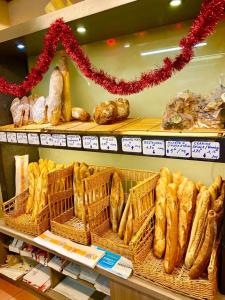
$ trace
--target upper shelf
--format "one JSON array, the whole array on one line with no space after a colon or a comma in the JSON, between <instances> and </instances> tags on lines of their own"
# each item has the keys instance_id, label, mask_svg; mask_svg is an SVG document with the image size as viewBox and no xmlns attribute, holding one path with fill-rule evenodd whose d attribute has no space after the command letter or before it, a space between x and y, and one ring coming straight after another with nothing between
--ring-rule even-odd
<instances>
[{"instance_id":1,"label":"upper shelf","mask_svg":"<svg viewBox=\"0 0 225 300\"><path fill-rule=\"evenodd\" d=\"M16 128L12 125L8 125L0 127L0 142L5 143L34 145L55 148L70 149L88 151L95 151L148 156L197 160L219 162L225 162L225 130L219 129L204 129L195 128L191 130L163 130L161 127L161 119L157 118L144 118L140 119L128 119L124 121L109 125L98 125L94 122L81 122L75 121L54 126L47 124L39 125L33 124Z\"/></svg>"},{"instance_id":2,"label":"upper shelf","mask_svg":"<svg viewBox=\"0 0 225 300\"><path fill-rule=\"evenodd\" d=\"M82 25L86 27L87 31L85 35L80 35L76 34L79 43L83 44L140 31L155 27L171 24L195 18L198 14L202 0L193 0L185 1L180 7L172 8L169 5L169 1L165 0L109 0L105 1L93 0L83 0L69 7L47 14L35 18L25 22L5 29L0 31L0 54L19 55L15 45L16 40L22 41L26 44L27 54L32 55L39 53L42 47L44 34L52 22L61 17L73 28L74 32L78 25Z\"/></svg>"}]
</instances>

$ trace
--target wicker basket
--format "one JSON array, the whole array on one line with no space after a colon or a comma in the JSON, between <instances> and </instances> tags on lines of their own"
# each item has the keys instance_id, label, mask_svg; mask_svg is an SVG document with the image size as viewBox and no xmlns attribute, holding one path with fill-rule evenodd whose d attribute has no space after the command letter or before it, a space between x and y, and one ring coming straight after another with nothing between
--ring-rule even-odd
<instances>
[{"instance_id":1,"label":"wicker basket","mask_svg":"<svg viewBox=\"0 0 225 300\"><path fill-rule=\"evenodd\" d=\"M90 244L90 232L87 224L81 221L75 217L74 208L73 178L73 166L50 173L48 175L48 187L49 195L48 199L51 219L51 231L63 237L68 238L76 242L86 245ZM64 180L65 182L64 189L60 192L60 182L58 182Z\"/></svg>"},{"instance_id":2,"label":"wicker basket","mask_svg":"<svg viewBox=\"0 0 225 300\"><path fill-rule=\"evenodd\" d=\"M115 170L119 173L122 180L123 187L125 194L125 200L127 200L130 194L131 201L139 201L139 203L147 196L150 198L152 207L143 212L140 216L136 217L133 224L134 232L137 233L141 225L150 212L154 204L155 192L155 188L158 178L158 174L148 171L142 171L123 169L108 169L85 180L85 191L88 196L86 200L88 212L89 222L91 233L92 244L99 246L129 258L132 258L133 251L131 245L125 245L123 241L119 238L117 233L115 233L111 230L110 217L110 195L111 179L112 175Z\"/></svg>"},{"instance_id":3,"label":"wicker basket","mask_svg":"<svg viewBox=\"0 0 225 300\"><path fill-rule=\"evenodd\" d=\"M134 274L137 276L181 294L198 299L214 299L217 289L217 261L220 245L220 237L216 242L213 249L208 269L208 274L203 278L196 280L192 280L188 275L188 271L183 267L176 268L172 275L164 273L163 260L154 257L152 250L154 231L154 209L145 221L138 233L136 241L132 245L134 253Z\"/></svg>"},{"instance_id":4,"label":"wicker basket","mask_svg":"<svg viewBox=\"0 0 225 300\"><path fill-rule=\"evenodd\" d=\"M50 228L50 217L48 204L38 215L35 223L30 220L29 215L25 215L26 205L29 194L28 190L10 200L9 200L3 204L4 214L4 218L5 224L9 226L18 230L34 236L38 236L45 231Z\"/></svg>"}]
</instances>

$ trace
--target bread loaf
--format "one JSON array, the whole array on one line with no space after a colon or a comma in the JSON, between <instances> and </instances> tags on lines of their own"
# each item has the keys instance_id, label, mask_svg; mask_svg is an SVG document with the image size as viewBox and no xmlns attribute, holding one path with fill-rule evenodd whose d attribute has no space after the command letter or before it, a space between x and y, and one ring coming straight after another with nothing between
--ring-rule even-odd
<instances>
[{"instance_id":1,"label":"bread loaf","mask_svg":"<svg viewBox=\"0 0 225 300\"><path fill-rule=\"evenodd\" d=\"M216 213L212 210L211 209L208 213L207 222L206 232L204 238L204 240L196 259L195 259L194 263L189 272L189 275L191 279L195 279L199 278L206 269L209 263L216 235L217 230L216 229Z\"/></svg>"},{"instance_id":2,"label":"bread loaf","mask_svg":"<svg viewBox=\"0 0 225 300\"><path fill-rule=\"evenodd\" d=\"M183 177L180 171L178 171L172 174L172 179L173 183L175 183L178 187L180 185L183 180Z\"/></svg>"},{"instance_id":3,"label":"bread loaf","mask_svg":"<svg viewBox=\"0 0 225 300\"><path fill-rule=\"evenodd\" d=\"M210 203L210 194L208 190L206 189L201 189L200 193L198 195L196 205L195 213L192 226L190 238L186 255L185 260L185 264L187 268L191 268L198 254L198 252L201 242L202 237L204 234L205 225Z\"/></svg>"},{"instance_id":4,"label":"bread loaf","mask_svg":"<svg viewBox=\"0 0 225 300\"><path fill-rule=\"evenodd\" d=\"M116 122L117 118L117 107L114 101L105 101L96 106L93 117L94 121L98 124L108 124Z\"/></svg>"},{"instance_id":5,"label":"bread loaf","mask_svg":"<svg viewBox=\"0 0 225 300\"><path fill-rule=\"evenodd\" d=\"M89 121L90 119L90 114L83 109L84 108L77 107L73 107L72 110L72 115L73 119L81 121Z\"/></svg>"},{"instance_id":6,"label":"bread loaf","mask_svg":"<svg viewBox=\"0 0 225 300\"><path fill-rule=\"evenodd\" d=\"M190 180L188 180L183 190L182 196L180 201L179 202L179 212L178 233L178 251L176 265L179 266L185 254L187 247L190 234L191 227L194 213L197 195L197 191L194 183Z\"/></svg>"},{"instance_id":7,"label":"bread loaf","mask_svg":"<svg viewBox=\"0 0 225 300\"><path fill-rule=\"evenodd\" d=\"M166 202L166 219L167 223L166 240L166 248L164 262L164 268L166 273L171 274L175 268L177 251L178 233L178 208L177 189L177 185L173 183L172 183L167 186Z\"/></svg>"},{"instance_id":8,"label":"bread loaf","mask_svg":"<svg viewBox=\"0 0 225 300\"><path fill-rule=\"evenodd\" d=\"M125 99L120 98L116 100L115 99L115 103L117 107L117 121L121 121L127 119L129 115L129 101Z\"/></svg>"},{"instance_id":9,"label":"bread loaf","mask_svg":"<svg viewBox=\"0 0 225 300\"><path fill-rule=\"evenodd\" d=\"M33 122L38 124L42 124L47 122L47 113L46 100L43 96L34 100L32 105L31 107L31 111Z\"/></svg>"},{"instance_id":10,"label":"bread loaf","mask_svg":"<svg viewBox=\"0 0 225 300\"><path fill-rule=\"evenodd\" d=\"M126 227L128 215L131 201L130 195L129 194L128 200L127 200L125 208L123 212L119 227L118 234L121 239L125 238L124 237L124 235Z\"/></svg>"},{"instance_id":11,"label":"bread loaf","mask_svg":"<svg viewBox=\"0 0 225 300\"><path fill-rule=\"evenodd\" d=\"M23 104L22 106L20 99L18 98L16 98L12 101L10 109L15 127L21 127L23 123Z\"/></svg>"},{"instance_id":12,"label":"bread loaf","mask_svg":"<svg viewBox=\"0 0 225 300\"><path fill-rule=\"evenodd\" d=\"M167 178L165 177L160 177L160 178L157 183L156 188L156 192L155 213L155 224L154 239L153 252L155 256L159 258L163 257L165 251L166 241L166 202L167 182Z\"/></svg>"},{"instance_id":13,"label":"bread loaf","mask_svg":"<svg viewBox=\"0 0 225 300\"><path fill-rule=\"evenodd\" d=\"M117 232L118 230L119 223L118 214L118 210L120 198L120 178L117 172L114 172L112 180L112 184L110 198L110 218L113 232Z\"/></svg>"},{"instance_id":14,"label":"bread loaf","mask_svg":"<svg viewBox=\"0 0 225 300\"><path fill-rule=\"evenodd\" d=\"M184 189L188 181L188 178L184 177L182 181L178 187L177 195L178 197L179 203L182 199L182 197Z\"/></svg>"},{"instance_id":15,"label":"bread loaf","mask_svg":"<svg viewBox=\"0 0 225 300\"><path fill-rule=\"evenodd\" d=\"M172 183L173 177L172 179L172 175L169 169L165 167L164 167L160 169L160 177L165 177L167 180L167 184Z\"/></svg>"},{"instance_id":16,"label":"bread loaf","mask_svg":"<svg viewBox=\"0 0 225 300\"><path fill-rule=\"evenodd\" d=\"M129 244L132 238L133 234L133 206L131 201L129 208L128 216L127 221L126 227L124 235L124 244L127 245Z\"/></svg>"}]
</instances>

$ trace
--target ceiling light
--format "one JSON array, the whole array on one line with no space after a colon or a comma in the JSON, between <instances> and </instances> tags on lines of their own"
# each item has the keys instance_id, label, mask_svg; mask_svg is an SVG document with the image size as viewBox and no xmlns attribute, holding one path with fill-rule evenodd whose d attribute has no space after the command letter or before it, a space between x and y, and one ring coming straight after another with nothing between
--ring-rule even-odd
<instances>
[{"instance_id":1,"label":"ceiling light","mask_svg":"<svg viewBox=\"0 0 225 300\"><path fill-rule=\"evenodd\" d=\"M80 26L77 28L77 32L81 33L85 33L86 32L86 28L82 26Z\"/></svg>"},{"instance_id":2,"label":"ceiling light","mask_svg":"<svg viewBox=\"0 0 225 300\"><path fill-rule=\"evenodd\" d=\"M160 49L151 51L143 52L140 53L141 56L144 56L157 54L169 52L178 51L182 49L182 48L178 46L179 47L175 47ZM203 43L201 43L195 45L196 49L197 47L201 47L207 45L207 43L205 42L201 42Z\"/></svg>"},{"instance_id":3,"label":"ceiling light","mask_svg":"<svg viewBox=\"0 0 225 300\"><path fill-rule=\"evenodd\" d=\"M176 7L181 5L182 4L182 0L171 0L170 3L171 8L172 7Z\"/></svg>"},{"instance_id":4,"label":"ceiling light","mask_svg":"<svg viewBox=\"0 0 225 300\"><path fill-rule=\"evenodd\" d=\"M129 48L130 46L129 42L128 44L127 42L125 45L124 43L124 48Z\"/></svg>"},{"instance_id":5,"label":"ceiling light","mask_svg":"<svg viewBox=\"0 0 225 300\"><path fill-rule=\"evenodd\" d=\"M17 43L16 47L20 50L24 50L25 49L25 45L21 43Z\"/></svg>"}]
</instances>

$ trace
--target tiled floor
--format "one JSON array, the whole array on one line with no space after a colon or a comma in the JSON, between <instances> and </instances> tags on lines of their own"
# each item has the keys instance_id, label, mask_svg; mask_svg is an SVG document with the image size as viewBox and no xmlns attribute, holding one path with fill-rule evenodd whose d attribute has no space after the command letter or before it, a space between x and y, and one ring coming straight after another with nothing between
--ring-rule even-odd
<instances>
[{"instance_id":1,"label":"tiled floor","mask_svg":"<svg viewBox=\"0 0 225 300\"><path fill-rule=\"evenodd\" d=\"M0 280L0 300L38 300L41 298L36 297L25 290L22 289L12 284L5 280L1 279Z\"/></svg>"}]
</instances>

